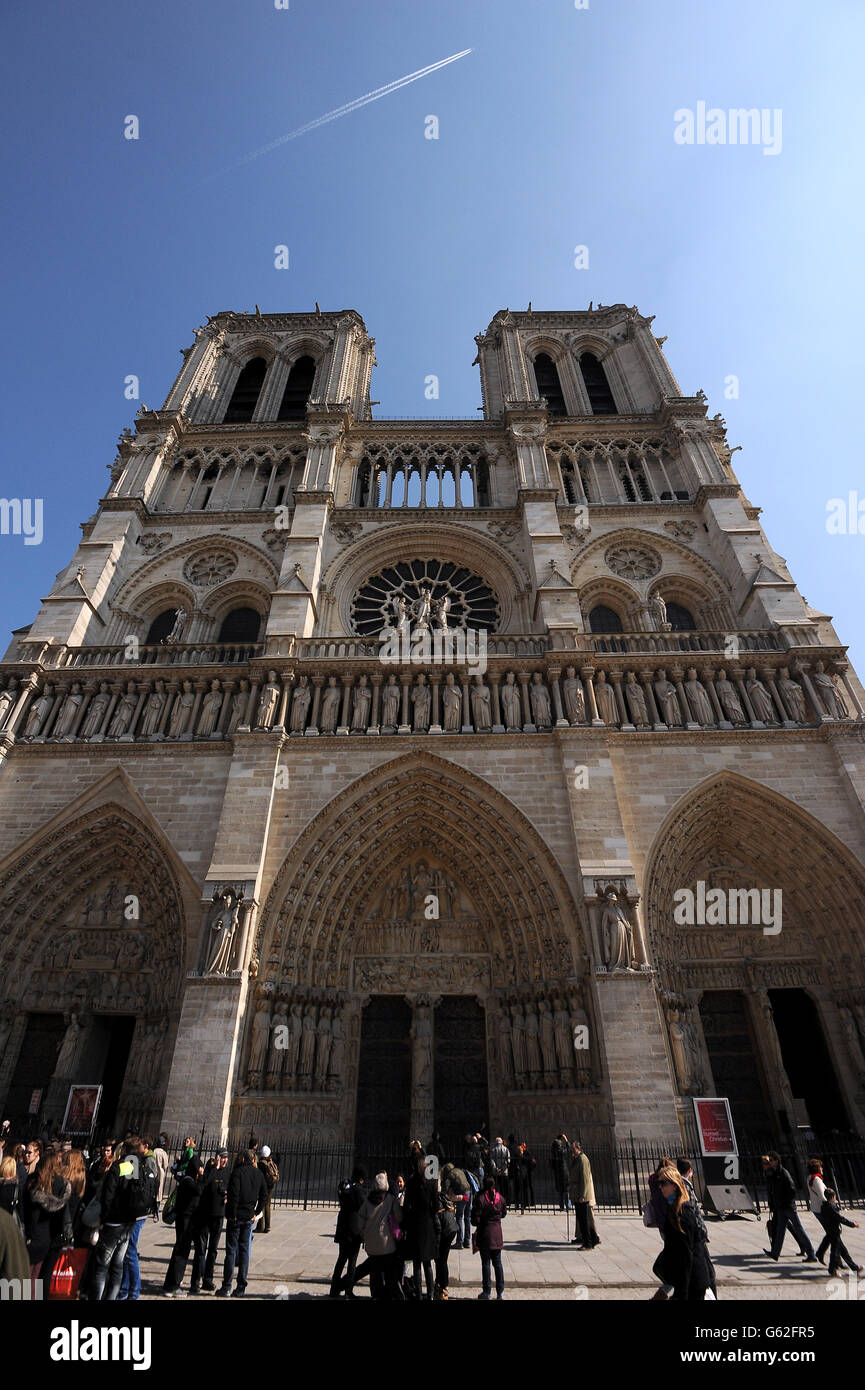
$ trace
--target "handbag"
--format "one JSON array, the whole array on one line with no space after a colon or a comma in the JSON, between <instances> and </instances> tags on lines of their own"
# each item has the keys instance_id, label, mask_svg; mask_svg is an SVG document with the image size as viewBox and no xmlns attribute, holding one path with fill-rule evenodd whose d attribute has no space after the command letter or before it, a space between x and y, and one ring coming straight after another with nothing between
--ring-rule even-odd
<instances>
[{"instance_id":1,"label":"handbag","mask_svg":"<svg viewBox=\"0 0 865 1390\"><path fill-rule=\"evenodd\" d=\"M471 1244L472 1253L477 1254L479 1251L479 1247L477 1239L477 1235L476 1231L472 1231Z\"/></svg>"},{"instance_id":2,"label":"handbag","mask_svg":"<svg viewBox=\"0 0 865 1390\"><path fill-rule=\"evenodd\" d=\"M81 1216L81 1222L84 1226L95 1228L99 1226L101 1222L101 1204L99 1196L93 1196L85 1208Z\"/></svg>"},{"instance_id":3,"label":"handbag","mask_svg":"<svg viewBox=\"0 0 865 1390\"><path fill-rule=\"evenodd\" d=\"M164 1203L162 1211L162 1220L165 1224L174 1225L176 1215L175 1210L176 1205L177 1189L175 1188Z\"/></svg>"},{"instance_id":4,"label":"handbag","mask_svg":"<svg viewBox=\"0 0 865 1390\"><path fill-rule=\"evenodd\" d=\"M658 1225L656 1212L651 1200L644 1205L642 1212L642 1218L644 1227L651 1228L657 1228Z\"/></svg>"},{"instance_id":5,"label":"handbag","mask_svg":"<svg viewBox=\"0 0 865 1390\"><path fill-rule=\"evenodd\" d=\"M77 1299L81 1282L89 1252L87 1248L70 1248L62 1250L51 1272L49 1288L49 1300L68 1301Z\"/></svg>"}]
</instances>

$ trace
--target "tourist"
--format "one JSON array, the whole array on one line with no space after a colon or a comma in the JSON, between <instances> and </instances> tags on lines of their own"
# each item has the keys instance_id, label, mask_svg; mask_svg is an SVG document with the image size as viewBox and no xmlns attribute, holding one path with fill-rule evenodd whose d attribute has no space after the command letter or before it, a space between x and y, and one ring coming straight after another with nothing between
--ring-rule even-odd
<instances>
[{"instance_id":1,"label":"tourist","mask_svg":"<svg viewBox=\"0 0 865 1390\"><path fill-rule=\"evenodd\" d=\"M569 1195L575 1211L575 1219L578 1224L578 1231L572 1243L578 1244L579 1248L584 1251L592 1250L600 1243L592 1210L595 1203L595 1196L591 1166L588 1157L583 1151L579 1141L573 1141L570 1146L569 1181Z\"/></svg>"},{"instance_id":2,"label":"tourist","mask_svg":"<svg viewBox=\"0 0 865 1390\"><path fill-rule=\"evenodd\" d=\"M822 1210L825 1199L825 1183L823 1173L822 1159L815 1158L808 1161L808 1175L807 1182L810 1210L823 1227ZM826 1252L830 1244L830 1236L826 1232L816 1252L816 1257L819 1262L824 1262Z\"/></svg>"},{"instance_id":3,"label":"tourist","mask_svg":"<svg viewBox=\"0 0 865 1390\"><path fill-rule=\"evenodd\" d=\"M424 1153L416 1153L406 1184L403 1207L407 1259L412 1260L414 1285L417 1298L422 1298L421 1285L421 1270L423 1270L426 1288L426 1299L432 1302L434 1295L434 1283L432 1263L436 1256L438 1243L435 1220L438 1204L438 1197L435 1180L426 1176L426 1161Z\"/></svg>"},{"instance_id":4,"label":"tourist","mask_svg":"<svg viewBox=\"0 0 865 1390\"><path fill-rule=\"evenodd\" d=\"M482 1293L478 1296L480 1300L489 1300L491 1296L491 1265L495 1272L497 1301L504 1299L504 1273L502 1263L503 1241L501 1223L507 1213L506 1201L497 1190L493 1177L489 1176L484 1179L482 1191L476 1196L472 1205L471 1223L476 1229L477 1249L481 1256L482 1278Z\"/></svg>"},{"instance_id":5,"label":"tourist","mask_svg":"<svg viewBox=\"0 0 865 1390\"><path fill-rule=\"evenodd\" d=\"M699 1226L695 1207L689 1198L686 1186L676 1167L663 1167L657 1174L660 1191L667 1205L663 1230L664 1248L653 1269L657 1276L672 1286L672 1298L676 1301L705 1301L707 1290L713 1290L714 1276L704 1239Z\"/></svg>"},{"instance_id":6,"label":"tourist","mask_svg":"<svg viewBox=\"0 0 865 1390\"><path fill-rule=\"evenodd\" d=\"M257 1229L258 1233L269 1233L271 1228L271 1208L272 1194L279 1177L279 1169L271 1154L270 1146L265 1145L261 1148L258 1166L264 1178L266 1187L266 1199L263 1213Z\"/></svg>"},{"instance_id":7,"label":"tourist","mask_svg":"<svg viewBox=\"0 0 865 1390\"><path fill-rule=\"evenodd\" d=\"M829 1238L830 1248L828 1267L828 1274L833 1277L843 1277L840 1272L839 1265L842 1259L850 1269L860 1275L863 1271L863 1267L856 1264L850 1255L841 1238L841 1225L857 1229L859 1224L843 1216L838 1207L836 1191L826 1187L824 1204L821 1210L821 1222Z\"/></svg>"},{"instance_id":8,"label":"tourist","mask_svg":"<svg viewBox=\"0 0 865 1390\"><path fill-rule=\"evenodd\" d=\"M138 1140L137 1155L141 1162L144 1170L152 1178L153 1206L150 1213L145 1213L136 1217L129 1239L124 1259L121 1283L117 1301L139 1301L141 1285L138 1246L140 1234L148 1215L155 1210L159 1185L159 1172L149 1137L142 1137Z\"/></svg>"},{"instance_id":9,"label":"tourist","mask_svg":"<svg viewBox=\"0 0 865 1390\"><path fill-rule=\"evenodd\" d=\"M204 1257L204 1244L202 1228L196 1217L204 1188L204 1166L199 1156L194 1155L187 1162L185 1172L178 1185L175 1206L175 1243L166 1274L162 1292L165 1297L174 1298L181 1294L181 1285L190 1251L194 1247L193 1265L190 1286L190 1294L200 1293L201 1273Z\"/></svg>"},{"instance_id":10,"label":"tourist","mask_svg":"<svg viewBox=\"0 0 865 1390\"><path fill-rule=\"evenodd\" d=\"M338 1195L339 1208L334 1239L338 1246L338 1255L332 1274L329 1297L338 1299L344 1287L346 1297L355 1297L354 1290L355 1275L361 1243L362 1220L360 1215L365 1199L364 1185L366 1178L366 1171L358 1165L352 1172L350 1180L340 1184ZM343 1270L347 1271L343 1280Z\"/></svg>"},{"instance_id":11,"label":"tourist","mask_svg":"<svg viewBox=\"0 0 865 1390\"><path fill-rule=\"evenodd\" d=\"M781 1165L779 1153L773 1151L761 1159L767 1187L768 1202L772 1216L773 1230L770 1249L763 1252L773 1260L778 1261L788 1227L799 1244L799 1253L805 1256L807 1263L816 1262L817 1258L810 1239L803 1227L795 1207L795 1184L789 1172Z\"/></svg>"},{"instance_id":12,"label":"tourist","mask_svg":"<svg viewBox=\"0 0 865 1390\"><path fill-rule=\"evenodd\" d=\"M478 1184L478 1191L483 1177L483 1161L482 1150L476 1134L466 1134L464 1146L464 1160L463 1167L466 1172L474 1176Z\"/></svg>"},{"instance_id":13,"label":"tourist","mask_svg":"<svg viewBox=\"0 0 865 1390\"><path fill-rule=\"evenodd\" d=\"M554 1186L558 1199L559 1210L566 1211L567 1197L569 1178L570 1147L565 1133L559 1133L551 1143L550 1160L553 1173Z\"/></svg>"},{"instance_id":14,"label":"tourist","mask_svg":"<svg viewBox=\"0 0 865 1390\"><path fill-rule=\"evenodd\" d=\"M95 1301L116 1301L122 1281L124 1260L129 1239L137 1220L149 1213L154 1202L158 1183L155 1166L145 1162L146 1149L138 1135L124 1140L122 1156L112 1164L102 1182L99 1198L101 1207L101 1228L92 1263L92 1277L88 1285L88 1297Z\"/></svg>"},{"instance_id":15,"label":"tourist","mask_svg":"<svg viewBox=\"0 0 865 1390\"><path fill-rule=\"evenodd\" d=\"M185 1175L188 1166L195 1155L195 1143L193 1137L189 1136L183 1140L183 1146L180 1154L171 1167L171 1171L178 1181Z\"/></svg>"},{"instance_id":16,"label":"tourist","mask_svg":"<svg viewBox=\"0 0 865 1390\"><path fill-rule=\"evenodd\" d=\"M523 1179L525 1197L528 1207L534 1209L536 1205L534 1189L534 1171L537 1165L537 1161L525 1142L519 1144L519 1161Z\"/></svg>"},{"instance_id":17,"label":"tourist","mask_svg":"<svg viewBox=\"0 0 865 1390\"><path fill-rule=\"evenodd\" d=\"M4 1210L13 1215L18 1207L19 1188L17 1166L14 1156L10 1154L4 1157L0 1163L0 1209Z\"/></svg>"},{"instance_id":18,"label":"tourist","mask_svg":"<svg viewBox=\"0 0 865 1390\"><path fill-rule=\"evenodd\" d=\"M200 1248L204 1251L201 1290L211 1292L215 1290L214 1276L216 1259L226 1211L228 1173L227 1175L228 1151L224 1146L218 1150L215 1158L210 1160L206 1166L201 1197L195 1213L195 1220L200 1233Z\"/></svg>"},{"instance_id":19,"label":"tourist","mask_svg":"<svg viewBox=\"0 0 865 1390\"><path fill-rule=\"evenodd\" d=\"M489 1150L489 1161L490 1171L495 1181L496 1189L506 1202L509 1198L508 1179L510 1164L510 1152L500 1135Z\"/></svg>"},{"instance_id":20,"label":"tourist","mask_svg":"<svg viewBox=\"0 0 865 1390\"><path fill-rule=\"evenodd\" d=\"M438 1247L435 1259L436 1282L435 1287L435 1298L439 1301L447 1301L449 1297L449 1277L448 1264L450 1249L458 1235L458 1227L454 1203L441 1191L438 1195L438 1209L436 1214Z\"/></svg>"},{"instance_id":21,"label":"tourist","mask_svg":"<svg viewBox=\"0 0 865 1390\"><path fill-rule=\"evenodd\" d=\"M698 1228L705 1244L709 1245L709 1236L708 1231L693 1184L694 1172L690 1161L686 1156L677 1160L675 1165L683 1181L688 1197L694 1208ZM714 1295L716 1288L714 1267L710 1259L709 1266L712 1277L711 1287Z\"/></svg>"},{"instance_id":22,"label":"tourist","mask_svg":"<svg viewBox=\"0 0 865 1390\"><path fill-rule=\"evenodd\" d=\"M649 1200L644 1209L643 1219L645 1225L656 1227L663 1242L668 1206L660 1187L660 1174L664 1170L675 1166L671 1157L663 1155L655 1170L649 1177ZM658 1277L662 1280L660 1288L654 1293L652 1301L666 1301L673 1292L673 1285L665 1281L659 1272ZM663 1258L659 1256L659 1261Z\"/></svg>"},{"instance_id":23,"label":"tourist","mask_svg":"<svg viewBox=\"0 0 865 1390\"><path fill-rule=\"evenodd\" d=\"M470 1223L471 1203L474 1193L469 1174L463 1169L449 1163L441 1168L440 1179L441 1189L444 1196L454 1209L456 1225L456 1247L470 1248L471 1228Z\"/></svg>"},{"instance_id":24,"label":"tourist","mask_svg":"<svg viewBox=\"0 0 865 1390\"><path fill-rule=\"evenodd\" d=\"M63 1158L58 1153L45 1156L27 1179L22 1194L22 1220L34 1291L44 1263L49 1276L53 1264L48 1263L49 1253L58 1251L62 1246L68 1218L68 1205L71 1194L71 1185L63 1173ZM71 1230L68 1237L71 1244Z\"/></svg>"},{"instance_id":25,"label":"tourist","mask_svg":"<svg viewBox=\"0 0 865 1390\"><path fill-rule=\"evenodd\" d=\"M160 1134L157 1139L157 1143L153 1150L153 1155L158 1175L158 1186L156 1202L154 1212L154 1221L159 1219L169 1167L168 1141L166 1135Z\"/></svg>"},{"instance_id":26,"label":"tourist","mask_svg":"<svg viewBox=\"0 0 865 1390\"><path fill-rule=\"evenodd\" d=\"M95 1198L99 1198L105 1178L110 1170L115 1160L115 1140L107 1140L100 1146L99 1151L90 1164L87 1171L87 1180L85 1188L85 1207Z\"/></svg>"},{"instance_id":27,"label":"tourist","mask_svg":"<svg viewBox=\"0 0 865 1390\"><path fill-rule=\"evenodd\" d=\"M362 1241L368 1257L371 1299L376 1300L401 1301L404 1297L399 1278L400 1257L397 1252L397 1237L401 1227L403 1198L389 1191L387 1172L379 1172L375 1178L375 1186L367 1196L361 1209Z\"/></svg>"},{"instance_id":28,"label":"tourist","mask_svg":"<svg viewBox=\"0 0 865 1390\"><path fill-rule=\"evenodd\" d=\"M250 1149L240 1155L228 1184L226 1210L227 1226L222 1285L216 1292L217 1297L241 1297L245 1292L248 1279L252 1227L254 1220L263 1210L267 1194L264 1176L258 1168L254 1150ZM236 1260L237 1260L237 1280L235 1290L230 1289Z\"/></svg>"},{"instance_id":29,"label":"tourist","mask_svg":"<svg viewBox=\"0 0 865 1390\"><path fill-rule=\"evenodd\" d=\"M433 1135L430 1143L426 1151L427 1154L435 1156L439 1164L439 1171L446 1161L446 1152L440 1134L437 1130Z\"/></svg>"},{"instance_id":30,"label":"tourist","mask_svg":"<svg viewBox=\"0 0 865 1390\"><path fill-rule=\"evenodd\" d=\"M7 1290L11 1288L19 1289L23 1298L26 1282L30 1277L29 1257L25 1242L18 1227L18 1223L10 1213L0 1207L0 1279Z\"/></svg>"}]
</instances>

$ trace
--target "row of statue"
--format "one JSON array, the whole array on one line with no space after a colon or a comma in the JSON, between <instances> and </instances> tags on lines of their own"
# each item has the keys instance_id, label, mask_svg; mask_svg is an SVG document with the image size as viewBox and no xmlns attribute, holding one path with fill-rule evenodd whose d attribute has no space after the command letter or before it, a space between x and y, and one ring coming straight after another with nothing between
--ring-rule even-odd
<instances>
[{"instance_id":1,"label":"row of statue","mask_svg":"<svg viewBox=\"0 0 865 1390\"><path fill-rule=\"evenodd\" d=\"M246 1085L252 1090L324 1092L340 1089L345 1063L345 1031L341 1009L326 1004L277 1002L272 1013L267 1000L260 1005L253 1018Z\"/></svg>"},{"instance_id":2,"label":"row of statue","mask_svg":"<svg viewBox=\"0 0 865 1390\"><path fill-rule=\"evenodd\" d=\"M534 1090L568 1088L575 1084L582 1089L589 1088L592 1082L591 1039L588 1018L577 995L503 1005L498 1017L500 1061L506 1083L518 1089Z\"/></svg>"},{"instance_id":3,"label":"row of statue","mask_svg":"<svg viewBox=\"0 0 865 1390\"><path fill-rule=\"evenodd\" d=\"M519 678L512 670L502 680L474 675L466 689L457 675L449 671L439 685L422 672L404 686L392 672L379 691L363 673L347 691L333 674L315 688L304 674L291 692L272 669L254 701L247 678L225 690L219 679L212 679L205 690L186 679L173 691L159 678L151 684L128 681L123 690L102 680L95 691L85 691L79 681L59 695L47 681L30 704L21 734L24 739L89 740L147 738L156 740L229 737L240 728L271 730L288 714L287 730L296 736L305 732L362 734L373 728L389 734L399 729L488 732L495 728L511 732L599 722L609 726L744 727L753 722L769 726L809 723L805 690L785 666L764 682L753 667L731 680L723 668L711 676L689 667L684 680L670 681L664 668L639 683L633 671L608 675L603 669L583 680L572 665L549 687L540 671ZM810 677L820 717L843 720L852 717L834 678L819 661ZM0 731L21 693L14 677L0 694Z\"/></svg>"}]
</instances>

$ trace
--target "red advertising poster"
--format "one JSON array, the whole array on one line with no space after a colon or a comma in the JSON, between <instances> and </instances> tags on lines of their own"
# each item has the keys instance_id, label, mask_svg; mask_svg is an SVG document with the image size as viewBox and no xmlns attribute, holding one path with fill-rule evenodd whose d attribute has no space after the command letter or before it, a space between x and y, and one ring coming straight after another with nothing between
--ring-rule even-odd
<instances>
[{"instance_id":1,"label":"red advertising poster","mask_svg":"<svg viewBox=\"0 0 865 1390\"><path fill-rule=\"evenodd\" d=\"M64 1133L70 1135L89 1135L94 1125L101 1096L102 1086L72 1085L70 1089L62 1128Z\"/></svg>"},{"instance_id":2,"label":"red advertising poster","mask_svg":"<svg viewBox=\"0 0 865 1390\"><path fill-rule=\"evenodd\" d=\"M695 1114L700 1136L702 1156L722 1156L738 1153L728 1099L724 1098L694 1098Z\"/></svg>"}]
</instances>

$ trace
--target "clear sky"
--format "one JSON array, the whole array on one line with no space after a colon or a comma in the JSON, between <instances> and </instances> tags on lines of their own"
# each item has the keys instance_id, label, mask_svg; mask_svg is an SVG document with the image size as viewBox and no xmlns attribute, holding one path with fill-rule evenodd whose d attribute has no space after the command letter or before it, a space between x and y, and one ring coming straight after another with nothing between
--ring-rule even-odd
<instances>
[{"instance_id":1,"label":"clear sky","mask_svg":"<svg viewBox=\"0 0 865 1390\"><path fill-rule=\"evenodd\" d=\"M727 421L742 485L808 601L830 614L865 676L865 485L859 417L863 371L863 79L865 8L858 0L592 0L581 10L570 0L292 0L285 11L270 0L4 1L2 24L4 351L2 496L44 499L44 540L0 535L4 600L0 635L31 620L106 487L117 436L143 402L160 406L196 326L220 310L358 309L377 342L376 415L475 417L480 396L473 339L499 308L586 308L590 302L635 304L654 321L683 392L702 388ZM676 143L674 112L705 107L766 109L772 123L763 144ZM235 161L363 94L470 47L469 56L226 172ZM855 491L863 503L862 534L829 534L826 503ZM140 378L140 401L124 399L129 374ZM274 268L274 247L289 246L289 269ZM140 139L123 138L126 116L138 116ZM429 373L440 377L439 400L424 398ZM589 269L574 268L577 245L589 247ZM439 139L424 138L429 115L438 116ZM724 396L730 376L738 378L739 399Z\"/></svg>"}]
</instances>

